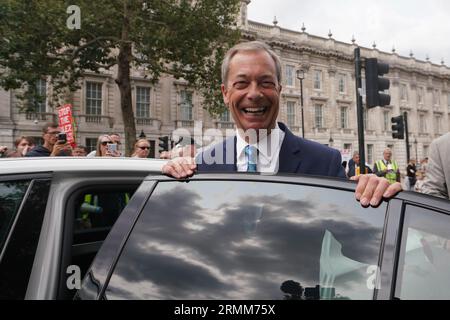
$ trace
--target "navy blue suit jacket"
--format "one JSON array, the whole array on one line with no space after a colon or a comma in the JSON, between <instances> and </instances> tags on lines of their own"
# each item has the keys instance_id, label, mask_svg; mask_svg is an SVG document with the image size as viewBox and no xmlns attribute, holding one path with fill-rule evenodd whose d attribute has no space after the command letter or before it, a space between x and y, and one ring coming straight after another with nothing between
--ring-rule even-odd
<instances>
[{"instance_id":1,"label":"navy blue suit jacket","mask_svg":"<svg viewBox=\"0 0 450 320\"><path fill-rule=\"evenodd\" d=\"M292 173L313 175L335 177L346 178L345 171L341 163L341 156L339 151L309 140L303 139L294 135L283 123L278 123L280 129L284 131L285 135L280 151L279 158L279 173ZM236 159L236 137L232 137L216 145L207 149L196 157L197 169L199 173L206 172L237 172ZM213 159L222 159L221 163L211 163ZM233 154L226 154L227 149Z\"/></svg>"}]
</instances>

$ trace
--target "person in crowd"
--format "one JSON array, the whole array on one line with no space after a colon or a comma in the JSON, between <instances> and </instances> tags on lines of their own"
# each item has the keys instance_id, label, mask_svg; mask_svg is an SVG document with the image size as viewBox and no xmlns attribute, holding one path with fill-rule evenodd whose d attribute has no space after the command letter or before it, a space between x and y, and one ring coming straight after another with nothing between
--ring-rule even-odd
<instances>
[{"instance_id":1,"label":"person in crowd","mask_svg":"<svg viewBox=\"0 0 450 320\"><path fill-rule=\"evenodd\" d=\"M44 144L35 147L25 154L26 157L37 157L60 156L72 156L72 148L67 141L58 140L58 136L61 131L56 123L46 123L42 129L42 135L44 142Z\"/></svg>"},{"instance_id":2,"label":"person in crowd","mask_svg":"<svg viewBox=\"0 0 450 320\"><path fill-rule=\"evenodd\" d=\"M92 155L92 151L88 156L89 157L120 157L120 153L116 152L118 151L111 148L111 145L115 145L109 135L100 135L98 139L96 148L95 153L96 154Z\"/></svg>"},{"instance_id":3,"label":"person in crowd","mask_svg":"<svg viewBox=\"0 0 450 320\"><path fill-rule=\"evenodd\" d=\"M8 151L8 147L6 146L0 146L0 158L6 157Z\"/></svg>"},{"instance_id":4,"label":"person in crowd","mask_svg":"<svg viewBox=\"0 0 450 320\"><path fill-rule=\"evenodd\" d=\"M190 157L182 157L171 160L161 168L163 173L179 179L187 178L197 172L254 172L310 174L346 179L345 171L341 164L341 156L338 150L327 147L315 142L297 137L283 123L275 121L278 116L281 91L281 79L282 69L280 59L266 44L256 41L237 44L227 52L222 64L222 83L221 88L224 101L230 112L237 128L235 135L205 150L194 159ZM402 189L400 183L390 185L386 179L371 175L362 175L354 178L358 183L355 194L356 199L365 207L370 205L377 206L384 197L391 197Z\"/></svg>"},{"instance_id":5,"label":"person in crowd","mask_svg":"<svg viewBox=\"0 0 450 320\"><path fill-rule=\"evenodd\" d=\"M21 154L21 156L25 156L30 150L36 147L36 145L34 139L31 137L25 136L21 136L15 140L15 147L17 152Z\"/></svg>"},{"instance_id":6,"label":"person in crowd","mask_svg":"<svg viewBox=\"0 0 450 320\"><path fill-rule=\"evenodd\" d=\"M417 171L416 174L416 182L414 186L414 191L421 193L423 193L423 185L425 176L423 172L421 171Z\"/></svg>"},{"instance_id":7,"label":"person in crowd","mask_svg":"<svg viewBox=\"0 0 450 320\"><path fill-rule=\"evenodd\" d=\"M350 168L349 166L348 177L350 178L355 176L359 176L361 174L360 163L360 156L358 151L356 151L353 153L352 162L353 164ZM367 173L372 173L372 171L367 165L365 166L366 172Z\"/></svg>"},{"instance_id":8,"label":"person in crowd","mask_svg":"<svg viewBox=\"0 0 450 320\"><path fill-rule=\"evenodd\" d=\"M86 157L87 155L87 147L82 145L77 145L73 150L73 154L71 154L75 157Z\"/></svg>"},{"instance_id":9,"label":"person in crowd","mask_svg":"<svg viewBox=\"0 0 450 320\"><path fill-rule=\"evenodd\" d=\"M134 146L134 151L131 157L140 158L148 158L150 151L150 144L148 140L146 139L138 139Z\"/></svg>"},{"instance_id":10,"label":"person in crowd","mask_svg":"<svg viewBox=\"0 0 450 320\"><path fill-rule=\"evenodd\" d=\"M420 171L422 171L426 176L426 172L428 163L428 157L425 157L425 158L421 160L420 165Z\"/></svg>"},{"instance_id":11,"label":"person in crowd","mask_svg":"<svg viewBox=\"0 0 450 320\"><path fill-rule=\"evenodd\" d=\"M425 177L422 188L423 193L432 195L448 199L450 199L449 191L450 177L450 132L448 132L431 143L427 167Z\"/></svg>"},{"instance_id":12,"label":"person in crowd","mask_svg":"<svg viewBox=\"0 0 450 320\"><path fill-rule=\"evenodd\" d=\"M416 179L416 173L417 169L416 167L416 163L415 159L410 159L408 165L406 169L407 176L406 183L407 188L405 189L413 191L415 187Z\"/></svg>"},{"instance_id":13,"label":"person in crowd","mask_svg":"<svg viewBox=\"0 0 450 320\"><path fill-rule=\"evenodd\" d=\"M112 153L114 157L118 157L122 156L122 154L119 149L121 145L120 136L118 133L111 133L104 136L108 136L108 139L111 141L110 144L115 144L115 147L116 151ZM97 150L99 148L96 148L96 150L91 151L87 156L88 157L93 157L97 156Z\"/></svg>"},{"instance_id":14,"label":"person in crowd","mask_svg":"<svg viewBox=\"0 0 450 320\"><path fill-rule=\"evenodd\" d=\"M390 184L395 184L396 182L400 182L400 172L399 167L396 161L392 159L392 151L390 148L386 148L383 153L383 159L377 161L374 166L373 173L380 177L384 177L388 180Z\"/></svg>"}]
</instances>

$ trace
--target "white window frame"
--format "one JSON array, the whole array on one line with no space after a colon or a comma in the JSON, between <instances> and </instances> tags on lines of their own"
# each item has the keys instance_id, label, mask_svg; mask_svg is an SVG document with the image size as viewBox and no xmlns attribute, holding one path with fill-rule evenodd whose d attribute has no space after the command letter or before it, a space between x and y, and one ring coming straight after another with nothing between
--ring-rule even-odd
<instances>
[{"instance_id":1,"label":"white window frame","mask_svg":"<svg viewBox=\"0 0 450 320\"><path fill-rule=\"evenodd\" d=\"M339 74L338 79L338 89L339 93L344 94L346 93L346 75L344 74Z\"/></svg>"},{"instance_id":2,"label":"white window frame","mask_svg":"<svg viewBox=\"0 0 450 320\"><path fill-rule=\"evenodd\" d=\"M39 79L35 85L36 87L36 93L37 95L42 97L43 96L45 97L44 101L40 102L37 103L37 106L36 113L46 113L47 111L47 83L46 79Z\"/></svg>"},{"instance_id":3,"label":"white window frame","mask_svg":"<svg viewBox=\"0 0 450 320\"><path fill-rule=\"evenodd\" d=\"M321 70L314 70L313 86L314 90L322 90L323 75Z\"/></svg>"},{"instance_id":4,"label":"white window frame","mask_svg":"<svg viewBox=\"0 0 450 320\"><path fill-rule=\"evenodd\" d=\"M103 85L101 82L91 81L86 81L85 104L85 111L87 115L96 116L102 115L103 105ZM95 106L91 106L90 107L89 102L95 102ZM99 89L101 90L91 90L94 89L89 86L93 86L97 87L95 89L101 88ZM96 93L95 97L93 96L89 96L89 94L93 95L92 94L94 92ZM99 101L100 105L97 105ZM94 111L95 109L95 112L91 112Z\"/></svg>"},{"instance_id":5,"label":"white window frame","mask_svg":"<svg viewBox=\"0 0 450 320\"><path fill-rule=\"evenodd\" d=\"M194 109L193 102L193 92L185 89L180 91L180 115L181 119L179 120L188 121L192 121L193 119L193 107ZM185 98L190 97L190 100Z\"/></svg>"},{"instance_id":6,"label":"white window frame","mask_svg":"<svg viewBox=\"0 0 450 320\"><path fill-rule=\"evenodd\" d=\"M136 108L136 118L150 118L151 116L151 89L150 87L140 86L136 86L135 94Z\"/></svg>"},{"instance_id":7,"label":"white window frame","mask_svg":"<svg viewBox=\"0 0 450 320\"><path fill-rule=\"evenodd\" d=\"M340 109L340 128L344 129L348 128L348 107L346 106L341 106Z\"/></svg>"},{"instance_id":8,"label":"white window frame","mask_svg":"<svg viewBox=\"0 0 450 320\"><path fill-rule=\"evenodd\" d=\"M287 101L286 107L287 123L289 128L291 128L295 126L296 124L296 103L293 101Z\"/></svg>"},{"instance_id":9,"label":"white window frame","mask_svg":"<svg viewBox=\"0 0 450 320\"><path fill-rule=\"evenodd\" d=\"M286 82L286 86L293 87L295 86L295 80L294 76L295 70L295 66L290 65L286 65L285 70Z\"/></svg>"},{"instance_id":10,"label":"white window frame","mask_svg":"<svg viewBox=\"0 0 450 320\"><path fill-rule=\"evenodd\" d=\"M323 118L323 105L321 104L315 104L314 107L314 123L316 128L322 128L324 127Z\"/></svg>"}]
</instances>

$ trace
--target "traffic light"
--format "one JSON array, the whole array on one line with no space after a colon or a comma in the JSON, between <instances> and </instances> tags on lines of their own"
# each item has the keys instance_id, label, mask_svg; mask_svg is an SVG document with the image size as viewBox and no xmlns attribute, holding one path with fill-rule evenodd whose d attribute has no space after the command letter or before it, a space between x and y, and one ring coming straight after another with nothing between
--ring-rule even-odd
<instances>
[{"instance_id":1,"label":"traffic light","mask_svg":"<svg viewBox=\"0 0 450 320\"><path fill-rule=\"evenodd\" d=\"M390 104L390 95L379 92L389 89L390 85L390 80L382 77L380 77L389 72L389 65L384 63L379 63L376 58L370 58L366 59L365 68L366 94L366 102L367 108L372 108L378 106L384 106Z\"/></svg>"},{"instance_id":2,"label":"traffic light","mask_svg":"<svg viewBox=\"0 0 450 320\"><path fill-rule=\"evenodd\" d=\"M395 139L404 139L404 133L405 129L404 124L404 119L402 115L399 116L391 118L392 124L392 137Z\"/></svg>"},{"instance_id":3,"label":"traffic light","mask_svg":"<svg viewBox=\"0 0 450 320\"><path fill-rule=\"evenodd\" d=\"M168 151L169 149L169 138L168 136L158 137L159 141L159 149L160 153L164 151Z\"/></svg>"}]
</instances>

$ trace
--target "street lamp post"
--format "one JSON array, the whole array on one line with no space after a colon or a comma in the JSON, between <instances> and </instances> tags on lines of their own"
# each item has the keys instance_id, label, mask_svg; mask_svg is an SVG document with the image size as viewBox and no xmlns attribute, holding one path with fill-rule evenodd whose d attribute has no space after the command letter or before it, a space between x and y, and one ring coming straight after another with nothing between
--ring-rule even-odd
<instances>
[{"instance_id":1,"label":"street lamp post","mask_svg":"<svg viewBox=\"0 0 450 320\"><path fill-rule=\"evenodd\" d=\"M331 133L330 131L329 145L331 148L333 145L334 141L332 137Z\"/></svg>"},{"instance_id":2,"label":"street lamp post","mask_svg":"<svg viewBox=\"0 0 450 320\"><path fill-rule=\"evenodd\" d=\"M304 125L304 121L303 94L303 81L305 77L305 73L303 69L298 69L296 72L297 77L300 81L300 93L301 111L301 116L302 134L302 138L305 138Z\"/></svg>"},{"instance_id":3,"label":"street lamp post","mask_svg":"<svg viewBox=\"0 0 450 320\"><path fill-rule=\"evenodd\" d=\"M414 142L413 142L415 146L416 160L416 166L418 163L418 142L416 137L415 136Z\"/></svg>"}]
</instances>

